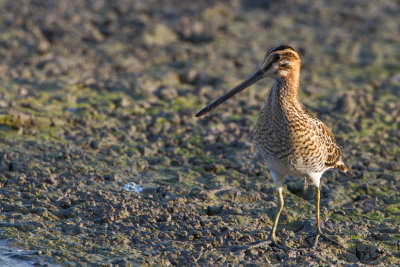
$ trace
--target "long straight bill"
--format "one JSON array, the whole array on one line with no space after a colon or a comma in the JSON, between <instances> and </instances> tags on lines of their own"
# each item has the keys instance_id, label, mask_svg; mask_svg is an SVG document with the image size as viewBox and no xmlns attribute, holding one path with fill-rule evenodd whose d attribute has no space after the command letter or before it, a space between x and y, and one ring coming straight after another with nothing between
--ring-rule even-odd
<instances>
[{"instance_id":1,"label":"long straight bill","mask_svg":"<svg viewBox=\"0 0 400 267\"><path fill-rule=\"evenodd\" d=\"M244 81L226 93L204 108L195 115L195 117L199 117L204 115L209 112L228 99L245 89L259 80L263 78L263 72L260 70L254 73L254 74Z\"/></svg>"}]
</instances>

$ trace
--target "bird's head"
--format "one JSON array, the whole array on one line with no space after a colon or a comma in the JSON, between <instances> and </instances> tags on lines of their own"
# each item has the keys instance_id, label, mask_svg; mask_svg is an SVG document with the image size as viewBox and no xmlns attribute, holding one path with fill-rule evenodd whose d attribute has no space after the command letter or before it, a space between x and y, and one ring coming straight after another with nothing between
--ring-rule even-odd
<instances>
[{"instance_id":1,"label":"bird's head","mask_svg":"<svg viewBox=\"0 0 400 267\"><path fill-rule=\"evenodd\" d=\"M270 49L265 56L264 61L254 74L244 81L217 99L209 105L196 114L196 117L202 116L212 110L225 101L248 87L256 82L261 79L268 77L276 79L286 79L290 75L296 74L298 77L300 68L301 62L299 57L295 49L287 45L282 45L277 47Z\"/></svg>"},{"instance_id":2,"label":"bird's head","mask_svg":"<svg viewBox=\"0 0 400 267\"><path fill-rule=\"evenodd\" d=\"M296 51L291 47L287 45L282 45L277 47L270 49L265 56L264 60L259 69L258 72L262 73L262 78L267 77L275 78L277 79L286 77L290 74L294 72L298 72L300 68L301 62L299 57Z\"/></svg>"}]
</instances>

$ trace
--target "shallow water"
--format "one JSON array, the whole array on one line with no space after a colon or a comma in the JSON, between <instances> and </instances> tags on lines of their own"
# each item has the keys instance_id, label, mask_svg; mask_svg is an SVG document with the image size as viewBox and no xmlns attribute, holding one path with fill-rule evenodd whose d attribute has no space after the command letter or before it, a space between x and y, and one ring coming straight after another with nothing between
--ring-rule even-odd
<instances>
[{"instance_id":1,"label":"shallow water","mask_svg":"<svg viewBox=\"0 0 400 267\"><path fill-rule=\"evenodd\" d=\"M36 251L23 250L18 248L9 246L6 242L0 240L0 266L5 267L17 267L40 266L46 266L49 264L43 263L39 258Z\"/></svg>"}]
</instances>

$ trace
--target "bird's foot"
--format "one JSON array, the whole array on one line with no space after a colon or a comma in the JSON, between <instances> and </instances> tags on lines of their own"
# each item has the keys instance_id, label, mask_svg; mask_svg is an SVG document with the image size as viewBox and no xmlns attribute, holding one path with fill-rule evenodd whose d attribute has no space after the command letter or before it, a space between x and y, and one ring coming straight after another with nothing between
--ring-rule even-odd
<instances>
[{"instance_id":1,"label":"bird's foot","mask_svg":"<svg viewBox=\"0 0 400 267\"><path fill-rule=\"evenodd\" d=\"M289 251L289 248L285 246L281 245L278 244L269 239L266 239L250 245L249 244L248 249L259 248L259 247L268 246L276 248L282 250L286 252Z\"/></svg>"},{"instance_id":2,"label":"bird's foot","mask_svg":"<svg viewBox=\"0 0 400 267\"><path fill-rule=\"evenodd\" d=\"M271 234L268 239L267 239L254 243L248 247L250 249L257 248L265 246L269 246L277 248L282 250L286 252L290 249L289 248L285 246L281 245L278 244L279 240L276 236Z\"/></svg>"},{"instance_id":3,"label":"bird's foot","mask_svg":"<svg viewBox=\"0 0 400 267\"><path fill-rule=\"evenodd\" d=\"M337 241L332 239L328 237L324 234L323 234L321 230L318 230L316 233L308 237L316 236L315 237L312 247L314 249L316 249L317 245L318 245L319 237L321 237L325 240L330 242L344 249L346 249L342 244Z\"/></svg>"}]
</instances>

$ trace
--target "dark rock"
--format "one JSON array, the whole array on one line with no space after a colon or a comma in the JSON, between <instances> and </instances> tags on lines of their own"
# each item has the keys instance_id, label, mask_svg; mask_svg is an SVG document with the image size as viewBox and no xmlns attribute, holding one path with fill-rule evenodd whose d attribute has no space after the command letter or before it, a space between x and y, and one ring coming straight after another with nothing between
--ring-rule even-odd
<instances>
[{"instance_id":1,"label":"dark rock","mask_svg":"<svg viewBox=\"0 0 400 267\"><path fill-rule=\"evenodd\" d=\"M60 201L59 202L59 206L64 209L70 208L72 204L72 201L70 199L66 198L65 198Z\"/></svg>"},{"instance_id":2,"label":"dark rock","mask_svg":"<svg viewBox=\"0 0 400 267\"><path fill-rule=\"evenodd\" d=\"M200 21L193 21L192 18L187 17L183 17L185 18L182 18L179 24L180 26L178 32L180 38L184 41L190 42L196 44L207 42L211 42L213 40L212 36L208 34L205 30L204 24Z\"/></svg>"},{"instance_id":3,"label":"dark rock","mask_svg":"<svg viewBox=\"0 0 400 267\"><path fill-rule=\"evenodd\" d=\"M99 147L99 141L93 140L89 142L91 143L89 144L92 149L98 149Z\"/></svg>"},{"instance_id":4,"label":"dark rock","mask_svg":"<svg viewBox=\"0 0 400 267\"><path fill-rule=\"evenodd\" d=\"M206 72L202 71L202 72L192 69L180 76L180 78L181 82L199 86L212 85L214 86L221 81L219 78L212 77Z\"/></svg>"},{"instance_id":5,"label":"dark rock","mask_svg":"<svg viewBox=\"0 0 400 267\"><path fill-rule=\"evenodd\" d=\"M223 212L224 206L222 205L220 206L208 206L206 212L207 215L212 216L218 215Z\"/></svg>"},{"instance_id":6,"label":"dark rock","mask_svg":"<svg viewBox=\"0 0 400 267\"><path fill-rule=\"evenodd\" d=\"M13 171L14 167L13 163L11 160L8 165L8 169L9 171Z\"/></svg>"},{"instance_id":7,"label":"dark rock","mask_svg":"<svg viewBox=\"0 0 400 267\"><path fill-rule=\"evenodd\" d=\"M107 181L114 181L115 179L115 174L106 174L108 175L104 175L104 179Z\"/></svg>"},{"instance_id":8,"label":"dark rock","mask_svg":"<svg viewBox=\"0 0 400 267\"><path fill-rule=\"evenodd\" d=\"M354 99L350 93L344 93L337 101L335 106L335 110L340 112L343 113L353 114L356 108L356 105Z\"/></svg>"},{"instance_id":9,"label":"dark rock","mask_svg":"<svg viewBox=\"0 0 400 267\"><path fill-rule=\"evenodd\" d=\"M48 184L55 185L57 182L55 176L51 174L49 174L45 179L44 181Z\"/></svg>"},{"instance_id":10,"label":"dark rock","mask_svg":"<svg viewBox=\"0 0 400 267\"><path fill-rule=\"evenodd\" d=\"M114 101L113 101L116 106L116 107L120 108L123 107L121 108L127 107L131 105L131 103L130 99L126 96L122 96L120 97Z\"/></svg>"},{"instance_id":11,"label":"dark rock","mask_svg":"<svg viewBox=\"0 0 400 267\"><path fill-rule=\"evenodd\" d=\"M362 243L358 243L356 246L356 253L355 251L356 256L361 262L365 262L372 261L377 259L383 254L382 251L381 251L375 247L365 244Z\"/></svg>"},{"instance_id":12,"label":"dark rock","mask_svg":"<svg viewBox=\"0 0 400 267\"><path fill-rule=\"evenodd\" d=\"M168 86L161 86L155 91L155 95L159 98L163 100L173 100L177 98L178 97L178 93L176 89Z\"/></svg>"}]
</instances>

